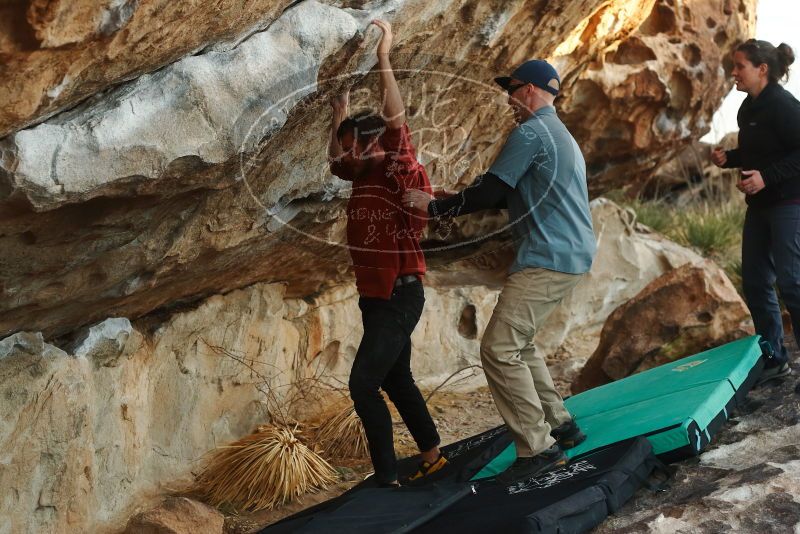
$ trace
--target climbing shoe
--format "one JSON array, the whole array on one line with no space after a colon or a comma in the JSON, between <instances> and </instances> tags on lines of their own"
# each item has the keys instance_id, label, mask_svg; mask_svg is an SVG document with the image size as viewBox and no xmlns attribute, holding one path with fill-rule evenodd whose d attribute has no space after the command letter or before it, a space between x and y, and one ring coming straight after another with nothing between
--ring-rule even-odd
<instances>
[{"instance_id":1,"label":"climbing shoe","mask_svg":"<svg viewBox=\"0 0 800 534\"><path fill-rule=\"evenodd\" d=\"M565 454L557 444L555 444L534 457L518 457L511 466L496 477L497 482L503 485L507 486L517 482L529 479L543 473L566 465L568 460Z\"/></svg>"},{"instance_id":2,"label":"climbing shoe","mask_svg":"<svg viewBox=\"0 0 800 534\"><path fill-rule=\"evenodd\" d=\"M438 471L445 467L448 463L446 457L440 454L438 458L432 463L425 461L420 462L418 466L418 470L413 474L403 479L404 484L411 482L417 481Z\"/></svg>"},{"instance_id":3,"label":"climbing shoe","mask_svg":"<svg viewBox=\"0 0 800 534\"><path fill-rule=\"evenodd\" d=\"M776 365L764 368L761 375L758 380L757 385L761 385L772 380L784 377L793 373L787 362L782 364Z\"/></svg>"},{"instance_id":4,"label":"climbing shoe","mask_svg":"<svg viewBox=\"0 0 800 534\"><path fill-rule=\"evenodd\" d=\"M564 450L570 449L585 441L586 436L580 429L573 419L562 424L551 431L551 435L557 442L560 447Z\"/></svg>"}]
</instances>

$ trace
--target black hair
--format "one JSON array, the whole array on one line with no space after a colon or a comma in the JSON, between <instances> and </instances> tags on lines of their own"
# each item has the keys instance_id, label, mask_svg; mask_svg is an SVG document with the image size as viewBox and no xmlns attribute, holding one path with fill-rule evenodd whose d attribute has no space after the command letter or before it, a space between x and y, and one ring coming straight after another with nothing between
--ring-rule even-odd
<instances>
[{"instance_id":1,"label":"black hair","mask_svg":"<svg viewBox=\"0 0 800 534\"><path fill-rule=\"evenodd\" d=\"M386 131L387 125L384 119L379 115L375 114L370 111L363 111L345 119L339 126L337 130L337 138L340 140L347 133L352 133L357 142L363 145L368 144L381 135Z\"/></svg>"},{"instance_id":2,"label":"black hair","mask_svg":"<svg viewBox=\"0 0 800 534\"><path fill-rule=\"evenodd\" d=\"M744 53L749 61L756 67L762 64L766 64L768 68L768 76L770 82L775 83L781 80L788 80L790 65L795 61L795 56L791 47L785 43L781 43L777 48L767 41L752 39L749 40L739 45L736 50Z\"/></svg>"}]
</instances>

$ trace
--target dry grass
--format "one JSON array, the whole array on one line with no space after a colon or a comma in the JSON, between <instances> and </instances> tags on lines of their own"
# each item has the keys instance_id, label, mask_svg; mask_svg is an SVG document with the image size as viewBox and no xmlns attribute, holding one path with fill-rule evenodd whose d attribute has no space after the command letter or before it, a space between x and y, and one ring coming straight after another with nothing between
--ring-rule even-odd
<instances>
[{"instance_id":1,"label":"dry grass","mask_svg":"<svg viewBox=\"0 0 800 534\"><path fill-rule=\"evenodd\" d=\"M215 449L211 454L205 468L198 477L195 490L207 502L215 506L231 507L238 511L254 511L268 509L284 504L296 497L328 486L336 481L336 471L321 457L298 439L298 427L263 425L256 432L229 445Z\"/></svg>"},{"instance_id":2,"label":"dry grass","mask_svg":"<svg viewBox=\"0 0 800 534\"><path fill-rule=\"evenodd\" d=\"M323 449L325 456L330 459L349 458L361 458L367 456L368 452L367 441L363 426L353 406L349 405L334 416L321 424L316 433L316 440Z\"/></svg>"},{"instance_id":3,"label":"dry grass","mask_svg":"<svg viewBox=\"0 0 800 534\"><path fill-rule=\"evenodd\" d=\"M681 244L695 247L703 256L712 258L719 261L726 257L726 253L733 248L737 254L740 247L745 208L741 203L728 202L724 204L711 205L707 204L701 204L688 209L677 211L672 219L677 222L675 230L666 234Z\"/></svg>"}]
</instances>

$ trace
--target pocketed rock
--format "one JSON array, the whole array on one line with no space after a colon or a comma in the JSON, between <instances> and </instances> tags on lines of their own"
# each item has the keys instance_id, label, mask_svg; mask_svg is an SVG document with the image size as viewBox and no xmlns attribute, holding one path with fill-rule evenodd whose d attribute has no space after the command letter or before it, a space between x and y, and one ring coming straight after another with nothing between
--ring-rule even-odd
<instances>
[{"instance_id":1,"label":"pocketed rock","mask_svg":"<svg viewBox=\"0 0 800 534\"><path fill-rule=\"evenodd\" d=\"M747 307L721 268L709 260L698 265L688 264L666 273L652 282L633 298L615 310L607 319L601 333L599 345L585 365L572 389L576 393L691 355L754 333Z\"/></svg>"}]
</instances>

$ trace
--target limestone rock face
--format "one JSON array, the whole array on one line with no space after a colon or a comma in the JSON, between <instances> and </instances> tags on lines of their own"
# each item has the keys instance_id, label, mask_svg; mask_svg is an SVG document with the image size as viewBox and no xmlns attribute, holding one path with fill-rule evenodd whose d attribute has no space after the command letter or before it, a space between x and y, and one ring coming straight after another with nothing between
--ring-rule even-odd
<instances>
[{"instance_id":1,"label":"limestone rock face","mask_svg":"<svg viewBox=\"0 0 800 534\"><path fill-rule=\"evenodd\" d=\"M258 30L273 21L291 1L287 0L219 1L205 7L191 1L173 2L166 0L14 0L0 5L0 80L0 93L3 104L0 114L0 136L44 118L115 84L131 79L200 50L211 43Z\"/></svg>"},{"instance_id":2,"label":"limestone rock face","mask_svg":"<svg viewBox=\"0 0 800 534\"><path fill-rule=\"evenodd\" d=\"M168 319L152 317L133 323L123 318L111 318L80 333L66 352L44 341L40 333L18 333L0 341L0 446L0 501L11 532L116 532L136 510L147 509L166 492L183 489L204 452L241 437L274 417L301 417L347 394L346 381L362 332L354 287L341 287L315 299L285 299L285 286L261 284L207 299L195 309L173 314ZM436 384L477 357L479 340L497 296L483 288L440 291L428 289L426 311L415 333L414 369L422 384ZM139 517L130 528L156 528L153 522L169 523L168 517L184 516L185 506L181 505ZM207 530L170 529L176 532L212 532Z\"/></svg>"},{"instance_id":3,"label":"limestone rock face","mask_svg":"<svg viewBox=\"0 0 800 534\"><path fill-rule=\"evenodd\" d=\"M581 371L573 390L576 393L720 345L753 333L748 309L723 271L709 260L699 265L688 264L667 273L653 281L638 294L611 314L604 325L597 349Z\"/></svg>"},{"instance_id":4,"label":"limestone rock face","mask_svg":"<svg viewBox=\"0 0 800 534\"><path fill-rule=\"evenodd\" d=\"M38 333L17 333L0 341L0 395L9 401L0 404L0 496L13 532L48 532L63 524L66 532L103 532L119 530L133 513L148 509L168 491L182 489L204 453L227 442L234 441L275 416L303 419L347 395L347 377L362 334L356 289L349 283L304 299L288 298L283 284L258 284L204 300L194 308L135 320L114 317L77 332L58 349ZM570 298L538 331L536 341L549 360L557 383L565 393L576 371L595 346L602 320L629 296L666 271L698 258L692 253L636 225L633 214L604 199L592 202L593 220L602 247L590 274L579 284ZM453 284L426 286L426 306L413 336L412 366L418 383L429 390L460 370L479 364L479 343L497 300L497 290L478 285L459 287ZM461 386L474 386L484 379L471 368L452 378Z\"/></svg>"},{"instance_id":5,"label":"limestone rock face","mask_svg":"<svg viewBox=\"0 0 800 534\"><path fill-rule=\"evenodd\" d=\"M202 503L183 497L172 497L152 509L138 514L130 519L125 530L125 534L195 534L201 532L205 534L223 534L224 519L223 515L215 509Z\"/></svg>"},{"instance_id":6,"label":"limestone rock face","mask_svg":"<svg viewBox=\"0 0 800 534\"><path fill-rule=\"evenodd\" d=\"M95 408L92 402L91 365L87 359L71 356L44 342L40 333L21 332L0 341L0 411L0 482L4 529L8 532L45 532L39 526L51 528L60 523L66 532L78 532L85 523L85 519L91 512L92 500L88 499L97 474L93 461L96 446L92 439Z\"/></svg>"},{"instance_id":7,"label":"limestone rock face","mask_svg":"<svg viewBox=\"0 0 800 534\"><path fill-rule=\"evenodd\" d=\"M490 80L531 56L550 58L558 67L565 83L557 106L585 152L593 191L639 181L658 163L705 130L712 111L728 87L722 63L736 40L751 34L755 13L752 0L694 0L674 6L666 1L593 0L589 2L398 0L365 3L222 1L210 5L185 2L107 0L99 2L17 1L2 6L0 100L0 133L0 187L0 336L26 329L56 336L112 316L135 318L155 310L262 282L287 282L289 295L306 296L347 279L348 257L343 242L342 205L349 192L345 183L329 175L325 160L330 93L352 85L354 108L376 107L375 76L364 74L372 68L376 34L364 32L370 19L383 16L395 22L396 44L393 55L420 158L437 186L462 186L487 168L512 124L504 95ZM440 238L432 235L431 265L470 259L469 268L482 268L470 243L439 251ZM503 225L483 223L484 237ZM491 243L505 243L503 234L492 235Z\"/></svg>"}]
</instances>

